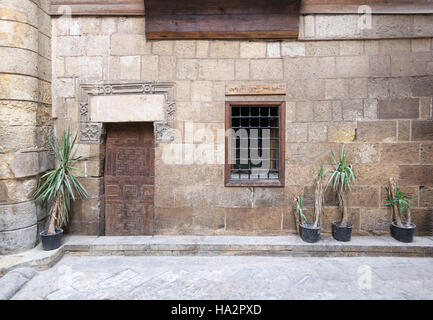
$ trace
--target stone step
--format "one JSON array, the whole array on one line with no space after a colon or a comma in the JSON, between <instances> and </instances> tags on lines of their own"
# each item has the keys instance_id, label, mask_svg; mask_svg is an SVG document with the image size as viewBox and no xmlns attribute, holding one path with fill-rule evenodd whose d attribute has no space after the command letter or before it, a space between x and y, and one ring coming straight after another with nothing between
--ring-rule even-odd
<instances>
[{"instance_id":1,"label":"stone step","mask_svg":"<svg viewBox=\"0 0 433 320\"><path fill-rule=\"evenodd\" d=\"M64 248L65 253L85 255L123 255L127 256L150 255L245 255L268 256L314 256L339 257L362 256L392 256L415 257L433 257L433 237L416 237L412 243L402 243L390 237L366 237L353 237L350 242L338 242L330 236L322 236L320 241L313 244L304 242L296 235L278 236L159 236L127 236L115 237L69 236L65 237Z\"/></svg>"}]
</instances>

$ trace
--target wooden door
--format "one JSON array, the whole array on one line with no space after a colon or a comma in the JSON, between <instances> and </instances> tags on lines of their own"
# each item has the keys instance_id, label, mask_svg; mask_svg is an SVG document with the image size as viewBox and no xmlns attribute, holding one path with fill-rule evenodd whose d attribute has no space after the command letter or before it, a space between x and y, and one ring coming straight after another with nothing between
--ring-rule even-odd
<instances>
[{"instance_id":1,"label":"wooden door","mask_svg":"<svg viewBox=\"0 0 433 320\"><path fill-rule=\"evenodd\" d=\"M154 139L152 123L126 124L111 124L107 126L106 154L104 180L105 194L105 213L106 235L151 235L153 231L154 203Z\"/></svg>"}]
</instances>

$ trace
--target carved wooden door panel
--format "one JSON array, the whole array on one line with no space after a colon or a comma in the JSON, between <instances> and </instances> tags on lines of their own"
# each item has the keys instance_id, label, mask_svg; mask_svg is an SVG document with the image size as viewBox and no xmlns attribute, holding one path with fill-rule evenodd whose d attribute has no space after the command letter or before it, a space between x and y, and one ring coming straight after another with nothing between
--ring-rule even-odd
<instances>
[{"instance_id":1,"label":"carved wooden door panel","mask_svg":"<svg viewBox=\"0 0 433 320\"><path fill-rule=\"evenodd\" d=\"M153 235L154 199L154 148L153 123L125 124L111 124L107 126L106 154L104 180L105 194L105 213L106 235Z\"/></svg>"}]
</instances>

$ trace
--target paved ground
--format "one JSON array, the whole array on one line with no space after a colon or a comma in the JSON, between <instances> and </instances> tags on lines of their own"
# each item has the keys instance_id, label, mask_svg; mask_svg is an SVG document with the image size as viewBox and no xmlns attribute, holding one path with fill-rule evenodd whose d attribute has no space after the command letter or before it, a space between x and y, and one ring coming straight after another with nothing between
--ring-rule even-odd
<instances>
[{"instance_id":1,"label":"paved ground","mask_svg":"<svg viewBox=\"0 0 433 320\"><path fill-rule=\"evenodd\" d=\"M101 257L77 256L66 256L53 267L36 275L19 290L12 299L209 299L433 299L433 258L371 258L367 257L337 258L265 257L252 257L222 256L210 257L188 256L183 257L155 256L130 257L118 256Z\"/></svg>"}]
</instances>

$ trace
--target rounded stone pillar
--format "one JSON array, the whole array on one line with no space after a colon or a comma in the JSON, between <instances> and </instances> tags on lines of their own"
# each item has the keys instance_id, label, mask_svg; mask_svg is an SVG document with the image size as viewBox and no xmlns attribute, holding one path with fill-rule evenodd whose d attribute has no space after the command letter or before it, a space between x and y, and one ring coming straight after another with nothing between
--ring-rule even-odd
<instances>
[{"instance_id":1,"label":"rounded stone pillar","mask_svg":"<svg viewBox=\"0 0 433 320\"><path fill-rule=\"evenodd\" d=\"M39 227L46 222L47 210L34 202L31 196L36 187L39 175L52 166L52 157L49 155L44 133L51 130L51 99L50 94L51 80L50 41L51 28L48 10L50 0L0 0L0 164L0 254L9 254L33 248L37 244Z\"/></svg>"}]
</instances>

